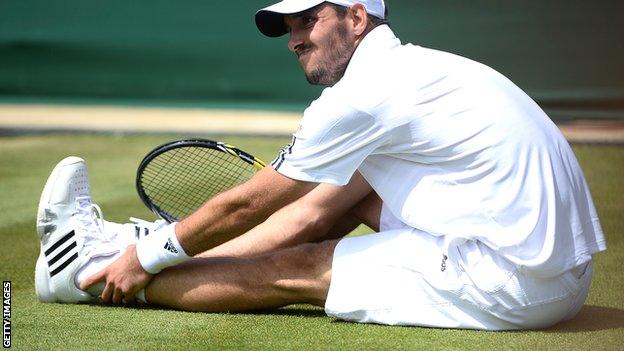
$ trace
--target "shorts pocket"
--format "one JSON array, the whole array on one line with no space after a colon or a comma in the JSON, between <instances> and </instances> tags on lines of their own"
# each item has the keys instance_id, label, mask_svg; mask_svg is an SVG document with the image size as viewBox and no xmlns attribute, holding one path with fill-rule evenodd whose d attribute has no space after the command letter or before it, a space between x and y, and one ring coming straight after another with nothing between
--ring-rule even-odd
<instances>
[{"instance_id":1,"label":"shorts pocket","mask_svg":"<svg viewBox=\"0 0 624 351\"><path fill-rule=\"evenodd\" d=\"M513 265L502 262L500 257L487 255L483 257L481 261L471 267L469 272L469 276L475 287L487 294L495 293L507 287L517 273L517 269Z\"/></svg>"},{"instance_id":2,"label":"shorts pocket","mask_svg":"<svg viewBox=\"0 0 624 351\"><path fill-rule=\"evenodd\" d=\"M564 299L578 293L578 281L570 272L558 277L544 279L528 276L519 272L515 265L498 255L492 250L480 243L475 243L477 247L470 250L471 254L466 257L464 270L467 276L465 290L469 291L474 303L482 309L501 312L526 308Z\"/></svg>"}]
</instances>

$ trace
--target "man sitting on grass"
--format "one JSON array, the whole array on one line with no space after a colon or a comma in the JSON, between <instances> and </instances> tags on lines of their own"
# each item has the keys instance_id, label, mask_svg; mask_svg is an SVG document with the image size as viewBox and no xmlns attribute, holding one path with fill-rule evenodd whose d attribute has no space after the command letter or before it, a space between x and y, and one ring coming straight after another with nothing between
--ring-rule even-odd
<instances>
[{"instance_id":1,"label":"man sitting on grass","mask_svg":"<svg viewBox=\"0 0 624 351\"><path fill-rule=\"evenodd\" d=\"M42 245L35 273L38 297L45 302L93 301L99 295L104 303L131 303L136 297L144 302L188 311L243 311L302 303L324 306L327 315L356 322L496 330L546 327L575 316L586 299L592 277L592 255L607 248L584 176L566 140L537 104L505 77L485 66L462 57L400 42L387 24L383 0L285 0L257 12L255 21L262 34L273 37L289 34L288 48L296 55L310 83L328 86L307 109L290 145L281 150L270 167L261 170L249 181L209 200L191 216L171 225L146 225L151 234L134 241L134 226L108 223L93 215L85 162L73 156L62 161L51 174L42 195L36 224ZM364 236L341 238L362 222L379 233Z\"/></svg>"}]
</instances>

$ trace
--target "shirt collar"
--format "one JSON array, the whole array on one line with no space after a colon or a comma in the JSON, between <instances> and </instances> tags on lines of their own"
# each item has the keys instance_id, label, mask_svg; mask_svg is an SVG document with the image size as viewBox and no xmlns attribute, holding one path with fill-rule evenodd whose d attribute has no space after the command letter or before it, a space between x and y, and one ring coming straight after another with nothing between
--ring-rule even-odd
<instances>
[{"instance_id":1,"label":"shirt collar","mask_svg":"<svg viewBox=\"0 0 624 351\"><path fill-rule=\"evenodd\" d=\"M351 71L357 71L361 67L371 62L372 58L378 55L379 53L401 45L400 41L389 26L384 24L375 28L366 35L359 44L351 58L344 75L345 76L349 75Z\"/></svg>"}]
</instances>

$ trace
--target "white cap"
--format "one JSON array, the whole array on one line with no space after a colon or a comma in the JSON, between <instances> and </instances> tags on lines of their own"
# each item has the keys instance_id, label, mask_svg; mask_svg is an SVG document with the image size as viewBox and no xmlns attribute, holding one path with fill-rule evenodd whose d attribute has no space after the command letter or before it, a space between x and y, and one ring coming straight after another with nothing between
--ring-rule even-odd
<instances>
[{"instance_id":1,"label":"white cap","mask_svg":"<svg viewBox=\"0 0 624 351\"><path fill-rule=\"evenodd\" d=\"M351 6L358 3L364 5L368 14L383 19L385 18L385 5L383 0L292 0L284 0L275 4L262 9L257 12L255 16L256 25L263 34L270 37L280 37L288 32L284 23L284 15L294 14L305 11L318 5L327 2L347 7Z\"/></svg>"}]
</instances>

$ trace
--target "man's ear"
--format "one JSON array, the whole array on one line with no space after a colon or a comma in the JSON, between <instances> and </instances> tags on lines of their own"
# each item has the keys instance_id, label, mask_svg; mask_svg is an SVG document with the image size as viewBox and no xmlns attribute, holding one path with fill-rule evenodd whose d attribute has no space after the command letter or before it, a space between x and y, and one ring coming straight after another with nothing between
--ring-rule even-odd
<instances>
[{"instance_id":1,"label":"man's ear","mask_svg":"<svg viewBox=\"0 0 624 351\"><path fill-rule=\"evenodd\" d=\"M367 28L368 22L368 15L363 4L358 3L351 6L348 13L351 18L353 25L354 34L358 36L364 34Z\"/></svg>"}]
</instances>

